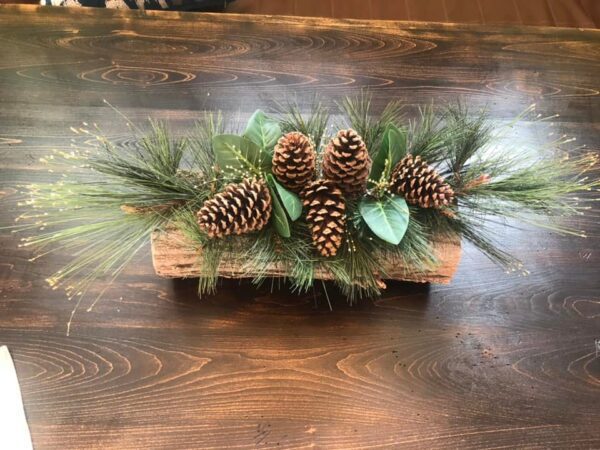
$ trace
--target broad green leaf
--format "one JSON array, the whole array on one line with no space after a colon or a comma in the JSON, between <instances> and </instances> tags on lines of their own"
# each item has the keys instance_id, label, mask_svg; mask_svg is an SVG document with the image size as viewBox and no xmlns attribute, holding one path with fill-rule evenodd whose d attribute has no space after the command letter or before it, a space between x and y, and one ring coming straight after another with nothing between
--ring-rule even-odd
<instances>
[{"instance_id":1,"label":"broad green leaf","mask_svg":"<svg viewBox=\"0 0 600 450\"><path fill-rule=\"evenodd\" d=\"M383 173L384 179L388 179L393 168L406 153L406 149L407 145L406 140L407 136L405 131L400 129L394 125L389 125L384 133L381 146L373 160L371 172L369 178L375 182L379 181Z\"/></svg>"},{"instance_id":2,"label":"broad green leaf","mask_svg":"<svg viewBox=\"0 0 600 450\"><path fill-rule=\"evenodd\" d=\"M247 170L254 173L260 172L261 158L260 148L252 141L242 136L222 134L224 135L218 135L213 138L213 146L216 161L220 168L226 172L234 169L243 170Z\"/></svg>"},{"instance_id":3,"label":"broad green leaf","mask_svg":"<svg viewBox=\"0 0 600 450\"><path fill-rule=\"evenodd\" d=\"M249 120L243 135L244 136L249 139L265 152L270 155L272 155L273 149L278 140L281 136L282 132L277 121L274 120L265 115L263 111L259 110L256 110ZM271 162L269 158L269 165Z\"/></svg>"},{"instance_id":4,"label":"broad green leaf","mask_svg":"<svg viewBox=\"0 0 600 450\"><path fill-rule=\"evenodd\" d=\"M282 237L289 238L291 235L288 219L284 208L281 203L278 197L276 188L268 177L269 187L272 200L272 207L271 220L276 230Z\"/></svg>"},{"instance_id":5,"label":"broad green leaf","mask_svg":"<svg viewBox=\"0 0 600 450\"><path fill-rule=\"evenodd\" d=\"M359 211L368 226L376 236L385 241L395 245L400 243L407 229L409 221L409 210L406 201L402 198L392 195L380 200L374 198L368 197L363 198L359 205Z\"/></svg>"},{"instance_id":6,"label":"broad green leaf","mask_svg":"<svg viewBox=\"0 0 600 450\"><path fill-rule=\"evenodd\" d=\"M276 180L273 175L269 174L267 177L271 185L275 187L279 197L284 207L288 214L290 219L293 221L297 220L300 216L302 211L302 204L298 196L294 193L288 190L281 185Z\"/></svg>"}]
</instances>

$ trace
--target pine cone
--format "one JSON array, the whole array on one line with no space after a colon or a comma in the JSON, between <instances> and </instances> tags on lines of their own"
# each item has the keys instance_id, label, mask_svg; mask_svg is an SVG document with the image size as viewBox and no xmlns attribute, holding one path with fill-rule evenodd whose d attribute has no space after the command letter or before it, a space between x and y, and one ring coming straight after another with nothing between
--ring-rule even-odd
<instances>
[{"instance_id":1,"label":"pine cone","mask_svg":"<svg viewBox=\"0 0 600 450\"><path fill-rule=\"evenodd\" d=\"M307 214L306 218L311 230L312 238L314 244L322 255L326 257L335 256L342 243L345 224L345 201L341 190L332 181L326 180L318 180L309 184L302 193L303 203L307 210Z\"/></svg>"},{"instance_id":2,"label":"pine cone","mask_svg":"<svg viewBox=\"0 0 600 450\"><path fill-rule=\"evenodd\" d=\"M357 196L365 192L372 162L367 149L361 137L352 129L338 131L337 136L330 141L325 151L323 162L323 174L324 178L334 181L337 185L347 196L352 197Z\"/></svg>"},{"instance_id":3,"label":"pine cone","mask_svg":"<svg viewBox=\"0 0 600 450\"><path fill-rule=\"evenodd\" d=\"M253 179L245 179L240 183L233 183L226 186L224 190L205 202L197 214L198 224L212 239L234 234L238 235L262 229L267 223L271 215L272 205L270 192L264 181Z\"/></svg>"},{"instance_id":4,"label":"pine cone","mask_svg":"<svg viewBox=\"0 0 600 450\"><path fill-rule=\"evenodd\" d=\"M308 137L299 132L290 132L280 138L274 150L272 165L272 170L274 174L284 187L296 192L300 192L307 184L315 178L316 158L316 154L312 143Z\"/></svg>"},{"instance_id":5,"label":"pine cone","mask_svg":"<svg viewBox=\"0 0 600 450\"><path fill-rule=\"evenodd\" d=\"M454 192L442 176L439 175L435 169L422 160L420 156L415 156L408 154L397 164L393 170L391 178L391 188L394 193L404 196L408 203L425 208L438 208L449 205L454 200Z\"/></svg>"}]
</instances>

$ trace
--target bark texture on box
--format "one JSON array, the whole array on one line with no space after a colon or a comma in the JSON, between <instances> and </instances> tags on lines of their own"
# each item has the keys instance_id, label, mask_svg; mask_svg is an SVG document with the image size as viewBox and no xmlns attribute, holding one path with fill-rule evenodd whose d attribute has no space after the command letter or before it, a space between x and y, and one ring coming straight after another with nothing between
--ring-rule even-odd
<instances>
[{"instance_id":1,"label":"bark texture on box","mask_svg":"<svg viewBox=\"0 0 600 450\"><path fill-rule=\"evenodd\" d=\"M155 271L157 275L168 278L185 278L198 277L201 272L198 255L199 249L193 244L179 231L175 229L170 229L165 231L155 231L152 235L152 258ZM403 266L401 261L387 259L380 262L384 270L390 276L386 279L411 281L416 282L449 283L457 268L461 257L461 246L460 241L441 240L435 243L435 252L440 264L425 273L417 273L409 267ZM253 276L242 268L244 262L232 256L224 258L219 269L219 275L226 278L238 278ZM286 276L286 269L278 265L273 265L266 270L268 276ZM332 278L330 273L324 268L316 268L314 278L327 280Z\"/></svg>"}]
</instances>

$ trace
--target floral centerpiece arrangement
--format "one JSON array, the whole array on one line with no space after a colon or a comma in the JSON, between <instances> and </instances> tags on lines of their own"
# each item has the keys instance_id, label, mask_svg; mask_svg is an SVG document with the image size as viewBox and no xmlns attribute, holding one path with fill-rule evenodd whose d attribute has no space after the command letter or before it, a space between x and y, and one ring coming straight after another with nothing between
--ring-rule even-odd
<instances>
[{"instance_id":1,"label":"floral centerpiece arrangement","mask_svg":"<svg viewBox=\"0 0 600 450\"><path fill-rule=\"evenodd\" d=\"M109 284L151 237L176 238L194 255L200 295L214 291L224 265L234 264L236 277L250 277L257 285L275 273L287 279L292 290L306 291L319 279L331 278L350 300L378 295L385 286L385 278L403 278L402 273L430 273L444 258L444 252L436 251L438 243L468 240L505 269L521 270L520 263L496 245L487 223L516 219L561 233L583 234L554 220L583 213L579 192L597 190L599 180L585 176L597 162L597 155L588 153L570 156L549 146L534 156L521 153L516 145L502 146L494 140L499 130L483 113L472 117L463 106L450 106L437 113L426 107L415 120L405 120L400 103L392 102L379 114L373 113L369 96L343 100L333 121L327 108L317 102L306 115L293 105L269 115L256 110L242 132L231 134L220 113L206 113L187 137L173 138L165 126L152 121L148 134L136 128L139 139L132 146L115 146L94 125L73 129L78 134L93 137L94 144L76 145L70 150L57 150L44 160L60 178L56 182L26 186L27 205L34 209L18 217L18 229L34 231L21 244L35 247L41 254L57 250L73 254L73 261L47 280L54 287L65 286L70 296L83 295L92 287L99 296L102 290L92 282L102 277Z\"/></svg>"}]
</instances>

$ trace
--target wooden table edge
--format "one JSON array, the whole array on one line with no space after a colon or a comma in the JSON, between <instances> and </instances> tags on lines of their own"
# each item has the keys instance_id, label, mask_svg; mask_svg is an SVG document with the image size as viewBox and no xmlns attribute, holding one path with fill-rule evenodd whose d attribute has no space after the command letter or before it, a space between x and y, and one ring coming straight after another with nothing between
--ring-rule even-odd
<instances>
[{"instance_id":1,"label":"wooden table edge","mask_svg":"<svg viewBox=\"0 0 600 450\"><path fill-rule=\"evenodd\" d=\"M558 34L578 32L586 32L599 33L599 29L592 28L521 25L486 25L449 22L356 19L279 15L267 15L184 11L140 10L129 10L98 8L64 7L57 7L23 4L0 4L0 16L8 12L18 12L30 14L43 11L49 15L56 14L74 15L78 17L87 16L100 16L125 18L196 21L203 22L212 22L215 18L226 21L259 23L267 21L305 26L369 28L386 29L396 31L418 29L428 30L435 29L447 31L467 31L491 33L504 32L538 33L543 34Z\"/></svg>"}]
</instances>

